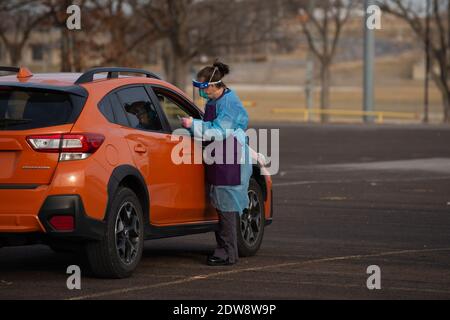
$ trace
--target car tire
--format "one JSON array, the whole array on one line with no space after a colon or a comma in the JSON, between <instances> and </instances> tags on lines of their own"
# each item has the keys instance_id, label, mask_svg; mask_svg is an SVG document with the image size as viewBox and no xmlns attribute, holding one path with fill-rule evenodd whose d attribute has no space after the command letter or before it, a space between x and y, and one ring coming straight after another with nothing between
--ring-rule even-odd
<instances>
[{"instance_id":1,"label":"car tire","mask_svg":"<svg viewBox=\"0 0 450 320\"><path fill-rule=\"evenodd\" d=\"M261 187L255 179L251 177L248 191L249 197L249 208L245 210L238 220L237 227L238 251L240 257L245 257L254 256L258 251L261 245L264 236L265 218L264 200Z\"/></svg>"},{"instance_id":2,"label":"car tire","mask_svg":"<svg viewBox=\"0 0 450 320\"><path fill-rule=\"evenodd\" d=\"M87 256L93 275L102 278L125 278L130 276L136 268L141 259L144 243L144 231L143 214L141 205L136 195L131 189L122 187L117 192L113 198L107 215L106 226L106 231L102 240L88 243L86 247Z\"/></svg>"}]
</instances>

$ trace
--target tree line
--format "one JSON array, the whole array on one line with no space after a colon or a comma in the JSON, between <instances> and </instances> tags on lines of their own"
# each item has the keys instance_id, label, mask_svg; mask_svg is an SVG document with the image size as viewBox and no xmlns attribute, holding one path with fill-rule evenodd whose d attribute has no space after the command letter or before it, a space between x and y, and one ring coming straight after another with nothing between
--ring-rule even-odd
<instances>
[{"instance_id":1,"label":"tree line","mask_svg":"<svg viewBox=\"0 0 450 320\"><path fill-rule=\"evenodd\" d=\"M309 48L319 65L318 77L321 84L321 109L330 107L329 93L332 75L330 71L344 27L353 13L363 9L361 1L349 0L135 0L0 0L0 38L13 66L20 63L24 49L33 31L39 29L51 29L60 31L59 48L61 65L60 70L65 72L80 71L93 66L93 61L100 65L140 66L157 43L166 80L184 88L190 66L201 54L210 57L220 56L225 53L239 53L245 50L250 51L268 44L275 44L281 48L289 48L301 35L289 35L284 29L285 21L293 21L301 26L301 32ZM378 0L374 1L383 11L406 21L420 42L429 44L430 49L432 78L442 94L445 123L450 121L450 0ZM73 4L79 5L82 13L82 31L71 31L66 28L67 7ZM426 32L427 15L430 21L430 31ZM425 10L426 1L430 1L429 12Z\"/></svg>"},{"instance_id":2,"label":"tree line","mask_svg":"<svg viewBox=\"0 0 450 320\"><path fill-rule=\"evenodd\" d=\"M6 49L11 64L16 65L21 61L24 48L33 30L40 28L51 28L60 32L60 68L62 72L79 71L92 66L92 60L103 66L114 65L139 66L157 42L161 44L160 53L166 79L182 88L191 62L200 55L214 56L222 52L252 47L270 40L276 33L278 18L276 1L245 0L108 0L12 0L0 2L0 39ZM75 3L81 7L82 31L72 31L66 27L67 7Z\"/></svg>"}]
</instances>

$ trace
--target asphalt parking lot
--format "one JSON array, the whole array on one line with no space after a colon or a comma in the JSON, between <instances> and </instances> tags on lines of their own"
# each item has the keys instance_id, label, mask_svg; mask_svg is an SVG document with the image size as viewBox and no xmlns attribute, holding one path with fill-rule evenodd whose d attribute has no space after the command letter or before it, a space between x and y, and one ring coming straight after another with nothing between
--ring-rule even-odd
<instances>
[{"instance_id":1,"label":"asphalt parking lot","mask_svg":"<svg viewBox=\"0 0 450 320\"><path fill-rule=\"evenodd\" d=\"M82 279L82 290L69 291L66 286L66 266L81 263L75 255L57 254L43 246L0 249L0 299L286 299L450 299L450 129L446 127L333 125L327 126L305 125L271 125L267 127L280 127L280 149L281 171L274 179L274 224L266 229L263 245L257 257L241 259L236 266L213 268L205 265L205 257L214 249L214 234L207 234L147 242L141 264L132 278L121 280L100 280L85 275ZM366 268L372 265L380 266L381 273L381 290L368 290Z\"/></svg>"}]
</instances>

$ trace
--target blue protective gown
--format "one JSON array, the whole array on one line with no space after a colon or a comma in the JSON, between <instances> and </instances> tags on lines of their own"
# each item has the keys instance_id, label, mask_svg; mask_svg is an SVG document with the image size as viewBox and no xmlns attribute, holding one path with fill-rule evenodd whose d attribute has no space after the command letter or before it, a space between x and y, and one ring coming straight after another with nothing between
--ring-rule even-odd
<instances>
[{"instance_id":1,"label":"blue protective gown","mask_svg":"<svg viewBox=\"0 0 450 320\"><path fill-rule=\"evenodd\" d=\"M208 100L207 104L210 103L215 103L217 116L213 121L207 122L200 120L194 119L191 129L191 133L198 138L203 138L203 140L210 141L213 137L217 140L221 139L225 140L232 134L237 140L241 146L241 163L240 168L241 184L233 186L222 186L210 185L210 197L212 205L217 209L223 212L237 212L241 215L244 210L248 208L249 201L248 196L249 181L252 173L252 167L250 154L245 132L248 126L248 115L239 98L232 90L226 89L223 95L216 100Z\"/></svg>"}]
</instances>

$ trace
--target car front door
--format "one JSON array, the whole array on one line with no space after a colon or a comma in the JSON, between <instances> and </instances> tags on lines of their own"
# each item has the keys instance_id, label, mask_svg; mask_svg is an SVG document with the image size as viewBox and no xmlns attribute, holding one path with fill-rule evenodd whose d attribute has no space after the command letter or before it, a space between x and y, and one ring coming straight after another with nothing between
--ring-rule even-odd
<instances>
[{"instance_id":1,"label":"car front door","mask_svg":"<svg viewBox=\"0 0 450 320\"><path fill-rule=\"evenodd\" d=\"M213 221L218 219L216 210L211 205L209 199L209 192L205 177L205 171L202 159L202 154L203 150L201 141L197 140L186 134L174 133L175 130L182 129L180 118L185 117L201 118L201 114L199 110L183 97L170 89L157 86L152 86L153 92L158 104L163 112L166 121L172 132L172 138L171 147L175 149L182 139L189 139L190 148L190 152L183 151L183 155L190 159L190 163L175 164L172 162L173 169L182 174L183 180L180 185L181 193L179 196L183 204L187 206L192 212L196 212L194 219L196 221Z\"/></svg>"}]
</instances>

